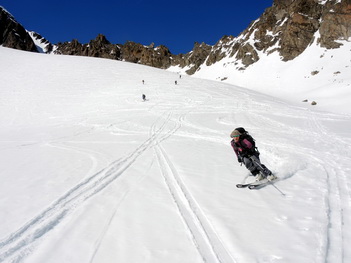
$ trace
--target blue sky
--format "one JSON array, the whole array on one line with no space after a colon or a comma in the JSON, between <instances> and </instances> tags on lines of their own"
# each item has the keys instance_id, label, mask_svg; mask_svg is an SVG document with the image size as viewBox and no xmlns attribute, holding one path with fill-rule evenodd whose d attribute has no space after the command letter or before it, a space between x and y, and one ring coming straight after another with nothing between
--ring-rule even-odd
<instances>
[{"instance_id":1,"label":"blue sky","mask_svg":"<svg viewBox=\"0 0 351 263\"><path fill-rule=\"evenodd\" d=\"M102 0L98 1L86 0L65 0L55 1L1 0L0 4L12 14L27 30L34 31L40 34L52 43L65 42L76 38L81 43L87 43L101 32L112 44L123 44L127 41L133 41L144 45L148 45L153 42L157 45L166 45L173 54L187 53L193 49L194 42L198 42L213 45L224 35L238 36L250 23L261 15L267 7L272 6L273 0L233 0L211 1L206 0L200 1L188 1L180 0L176 1L146 0Z\"/></svg>"}]
</instances>

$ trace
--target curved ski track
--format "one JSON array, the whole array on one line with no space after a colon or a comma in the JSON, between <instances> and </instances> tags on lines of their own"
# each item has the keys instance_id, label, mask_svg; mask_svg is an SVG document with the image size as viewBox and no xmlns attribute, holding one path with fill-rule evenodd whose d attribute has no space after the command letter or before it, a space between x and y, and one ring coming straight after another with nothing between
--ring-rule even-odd
<instances>
[{"instance_id":1,"label":"curved ski track","mask_svg":"<svg viewBox=\"0 0 351 263\"><path fill-rule=\"evenodd\" d=\"M159 129L155 129L148 139L140 145L131 153L115 161L105 168L97 173L89 177L68 191L51 205L16 231L12 233L6 238L0 241L0 262L22 262L28 254L30 254L39 240L57 226L68 214L73 212L76 208L87 200L94 196L108 186L119 177L135 162L138 157L155 144L156 139L160 134L165 125L162 125ZM163 136L163 140L172 134L167 136Z\"/></svg>"},{"instance_id":2,"label":"curved ski track","mask_svg":"<svg viewBox=\"0 0 351 263\"><path fill-rule=\"evenodd\" d=\"M197 249L205 262L235 262L225 248L219 237L183 182L176 169L160 143L171 136L181 127L181 123L187 113L181 114L177 120L172 120L173 111L169 111L159 116L150 129L149 138L129 154L115 161L105 168L76 185L43 211L20 228L12 233L6 238L0 241L0 262L23 262L28 255L35 250L35 246L40 242L40 240L64 220L67 215L73 212L76 208L108 186L124 173L136 160L140 156L148 149L153 148L157 157L160 169L170 193L187 228L193 239L194 245ZM166 133L166 127L171 127Z\"/></svg>"},{"instance_id":3,"label":"curved ski track","mask_svg":"<svg viewBox=\"0 0 351 263\"><path fill-rule=\"evenodd\" d=\"M214 263L219 262L224 263L235 262L232 257L226 249L224 245L201 209L201 208L189 191L179 175L175 166L170 159L161 144L162 141L176 132L182 125L186 113L181 115L177 121L175 121L174 128L162 136L157 136L156 143L154 149L160 169L170 193L176 205L182 219L188 230L194 244L204 262L209 262ZM150 130L150 134L154 134L157 133L157 126L153 125ZM170 115L165 122L161 126L158 130L162 130L166 123L170 121Z\"/></svg>"}]
</instances>

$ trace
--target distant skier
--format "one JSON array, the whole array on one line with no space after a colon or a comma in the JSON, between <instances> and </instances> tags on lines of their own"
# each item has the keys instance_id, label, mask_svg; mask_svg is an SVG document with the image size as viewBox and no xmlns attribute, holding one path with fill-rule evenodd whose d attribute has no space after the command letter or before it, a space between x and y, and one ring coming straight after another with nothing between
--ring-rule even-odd
<instances>
[{"instance_id":1,"label":"distant skier","mask_svg":"<svg viewBox=\"0 0 351 263\"><path fill-rule=\"evenodd\" d=\"M175 81L175 85L177 85L177 81Z\"/></svg>"},{"instance_id":2,"label":"distant skier","mask_svg":"<svg viewBox=\"0 0 351 263\"><path fill-rule=\"evenodd\" d=\"M142 82L143 86L145 82L143 79Z\"/></svg>"},{"instance_id":3,"label":"distant skier","mask_svg":"<svg viewBox=\"0 0 351 263\"><path fill-rule=\"evenodd\" d=\"M277 179L268 168L263 164L261 164L259 157L260 153L255 146L255 142L251 135L243 128L239 127L232 132L230 136L232 138L231 145L238 159L238 163L244 163L245 167L250 171L253 176L255 176L255 181L259 181L265 178L269 180Z\"/></svg>"},{"instance_id":4,"label":"distant skier","mask_svg":"<svg viewBox=\"0 0 351 263\"><path fill-rule=\"evenodd\" d=\"M142 94L142 97L143 101L146 101L146 95L144 94Z\"/></svg>"}]
</instances>

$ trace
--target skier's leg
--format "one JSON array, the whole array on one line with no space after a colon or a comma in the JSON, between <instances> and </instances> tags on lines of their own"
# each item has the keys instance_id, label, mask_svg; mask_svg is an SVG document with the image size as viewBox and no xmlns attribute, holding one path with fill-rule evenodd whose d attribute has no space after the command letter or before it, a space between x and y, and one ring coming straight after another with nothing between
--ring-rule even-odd
<instances>
[{"instance_id":1,"label":"skier's leg","mask_svg":"<svg viewBox=\"0 0 351 263\"><path fill-rule=\"evenodd\" d=\"M259 181L265 178L266 177L264 173L262 172L263 168L261 164L258 156L254 155L247 158L250 161L246 162L250 165L246 167L250 170L253 175L255 175L255 180L258 181Z\"/></svg>"},{"instance_id":2,"label":"skier's leg","mask_svg":"<svg viewBox=\"0 0 351 263\"><path fill-rule=\"evenodd\" d=\"M253 176L256 176L259 172L259 170L258 170L256 165L255 164L250 158L246 157L244 157L243 160L244 163L246 168L250 171Z\"/></svg>"},{"instance_id":3,"label":"skier's leg","mask_svg":"<svg viewBox=\"0 0 351 263\"><path fill-rule=\"evenodd\" d=\"M261 164L262 168L264 169L261 171L265 173L266 176L267 174L267 176L272 174L272 172L263 164Z\"/></svg>"},{"instance_id":4,"label":"skier's leg","mask_svg":"<svg viewBox=\"0 0 351 263\"><path fill-rule=\"evenodd\" d=\"M262 165L258 156L253 155L253 156L250 157L252 161L260 172L262 172L265 177L272 175L272 173L263 163Z\"/></svg>"}]
</instances>

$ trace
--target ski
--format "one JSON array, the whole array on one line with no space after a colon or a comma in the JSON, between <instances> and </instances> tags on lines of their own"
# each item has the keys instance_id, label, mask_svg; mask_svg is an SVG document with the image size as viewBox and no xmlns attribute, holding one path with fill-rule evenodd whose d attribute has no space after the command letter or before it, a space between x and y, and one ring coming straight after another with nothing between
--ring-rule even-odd
<instances>
[{"instance_id":1,"label":"ski","mask_svg":"<svg viewBox=\"0 0 351 263\"><path fill-rule=\"evenodd\" d=\"M247 187L249 188L254 186L257 185L261 184L262 181L267 181L267 179L264 179L260 181L255 181L250 183L242 184L237 184L236 187L239 188L247 188Z\"/></svg>"},{"instance_id":2,"label":"ski","mask_svg":"<svg viewBox=\"0 0 351 263\"><path fill-rule=\"evenodd\" d=\"M236 187L239 188L249 188L250 190L254 189L258 189L270 184L277 180L277 177L276 179L269 181L271 180L265 179L258 181L256 181L251 183L241 184L237 184Z\"/></svg>"},{"instance_id":3,"label":"ski","mask_svg":"<svg viewBox=\"0 0 351 263\"><path fill-rule=\"evenodd\" d=\"M257 182L257 183L249 185L248 187L250 190L254 189L258 189L263 187L270 183L272 181L266 180L268 179L264 179L262 180Z\"/></svg>"},{"instance_id":4,"label":"ski","mask_svg":"<svg viewBox=\"0 0 351 263\"><path fill-rule=\"evenodd\" d=\"M251 185L251 183L247 183L249 184L236 184L236 187L239 188L245 188Z\"/></svg>"},{"instance_id":5,"label":"ski","mask_svg":"<svg viewBox=\"0 0 351 263\"><path fill-rule=\"evenodd\" d=\"M247 187L250 189L250 190L263 188L264 187L268 185L270 185L274 183L276 181L277 181L278 178L276 178L272 180L265 179L260 181L256 184L253 184Z\"/></svg>"}]
</instances>

